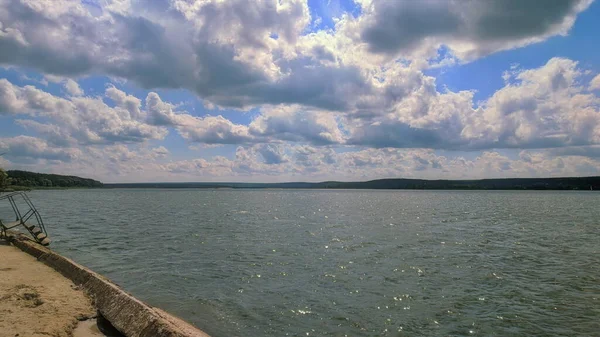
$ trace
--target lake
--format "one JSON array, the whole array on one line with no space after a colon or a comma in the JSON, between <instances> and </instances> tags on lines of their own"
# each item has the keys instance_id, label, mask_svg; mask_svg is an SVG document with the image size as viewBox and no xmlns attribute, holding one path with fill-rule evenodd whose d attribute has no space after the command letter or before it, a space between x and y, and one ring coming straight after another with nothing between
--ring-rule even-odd
<instances>
[{"instance_id":1,"label":"lake","mask_svg":"<svg viewBox=\"0 0 600 337\"><path fill-rule=\"evenodd\" d=\"M301 190L219 190L101 189L91 190L34 191L29 194L43 216L55 250L104 275L140 299L181 317L214 336L598 336L600 329L600 193L593 192Z\"/></svg>"}]
</instances>

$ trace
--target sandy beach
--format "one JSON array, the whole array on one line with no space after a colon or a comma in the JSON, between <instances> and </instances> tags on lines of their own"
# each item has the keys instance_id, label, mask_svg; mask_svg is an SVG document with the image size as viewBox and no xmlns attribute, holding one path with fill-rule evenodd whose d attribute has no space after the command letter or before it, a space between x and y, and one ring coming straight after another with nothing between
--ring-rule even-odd
<instances>
[{"instance_id":1,"label":"sandy beach","mask_svg":"<svg viewBox=\"0 0 600 337\"><path fill-rule=\"evenodd\" d=\"M65 257L22 236L17 235L12 237L10 245L0 240L0 337L39 337L43 336L66 337L93 337L102 336L113 337L136 336L155 337L180 336L209 337L205 333L186 322L162 310L150 306L130 295L106 278Z\"/></svg>"},{"instance_id":2,"label":"sandy beach","mask_svg":"<svg viewBox=\"0 0 600 337\"><path fill-rule=\"evenodd\" d=\"M94 332L94 320L85 321L96 315L96 311L92 305L90 298L70 281L51 268L38 261L33 257L0 239L0 337L13 337L17 336L38 337L68 337L73 336L74 330L77 329L76 336L104 336Z\"/></svg>"}]
</instances>

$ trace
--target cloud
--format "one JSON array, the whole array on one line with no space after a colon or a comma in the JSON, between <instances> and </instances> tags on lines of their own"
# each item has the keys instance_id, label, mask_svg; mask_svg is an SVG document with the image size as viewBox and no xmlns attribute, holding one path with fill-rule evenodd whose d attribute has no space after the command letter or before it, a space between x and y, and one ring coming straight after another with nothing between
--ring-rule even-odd
<instances>
[{"instance_id":1,"label":"cloud","mask_svg":"<svg viewBox=\"0 0 600 337\"><path fill-rule=\"evenodd\" d=\"M207 144L241 144L266 143L282 141L303 142L320 145L333 144L339 144L344 142L342 133L338 126L335 116L330 113L324 112L302 110L298 107L272 106L262 108L260 114L248 125L236 124L220 115L214 116L197 117L186 113L174 113L172 105L161 101L157 94L151 93L146 100L146 107L148 111L150 123L156 125L169 125L175 127L183 138L191 142Z\"/></svg>"},{"instance_id":2,"label":"cloud","mask_svg":"<svg viewBox=\"0 0 600 337\"><path fill-rule=\"evenodd\" d=\"M92 145L80 146L81 154L77 159L69 162L59 161L54 162L50 165L46 165L47 170L61 174L69 174L82 175L82 172L87 172L87 176L93 177L106 182L118 181L124 177L130 181L135 180L140 181L142 177L146 181L150 181L160 179L161 174L165 173L162 169L161 163L167 158L169 151L165 148L161 146L157 147L153 147L148 144L140 143L131 143L133 144ZM24 169L32 169L25 165Z\"/></svg>"},{"instance_id":3,"label":"cloud","mask_svg":"<svg viewBox=\"0 0 600 337\"><path fill-rule=\"evenodd\" d=\"M0 79L0 111L5 114L9 113L14 115L21 114L29 115L41 120L18 120L21 125L40 132L53 140L55 145L64 145L64 141L76 141L82 143L142 142L151 139L163 139L167 133L166 129L145 123L143 115L135 106L136 100L113 88L107 88L107 96L115 99L116 107L111 107L105 103L101 97L75 97L61 98L31 86L18 87L4 79Z\"/></svg>"},{"instance_id":4,"label":"cloud","mask_svg":"<svg viewBox=\"0 0 600 337\"><path fill-rule=\"evenodd\" d=\"M198 177L203 177L206 179L212 177L232 176L232 168L233 162L223 157L218 156L209 161L201 158L197 159L182 160L168 163L160 166L159 167L161 171L161 176L164 176L164 172L174 174L177 176L182 176L194 177L191 179L198 179Z\"/></svg>"},{"instance_id":5,"label":"cloud","mask_svg":"<svg viewBox=\"0 0 600 337\"><path fill-rule=\"evenodd\" d=\"M162 100L158 94L150 92L143 101L112 86L107 87L103 97L57 97L32 86L18 87L5 80L0 80L0 104L4 113L27 114L38 118L34 120L19 119L19 124L44 135L56 145L64 146L68 143L98 143L141 142L152 139L164 139L170 127L176 129L181 136L190 142L206 144L251 144L288 142L320 146L341 145L381 148L422 148L456 150L483 150L497 148L549 148L600 144L600 114L598 110L599 98L579 82L585 72L579 69L577 62L562 58L553 58L541 67L533 69L515 68L503 75L506 84L486 100L475 104L472 91L437 91L435 80L420 71L399 66L391 70L380 79L370 95L360 97L355 104L355 108L340 112L306 108L300 105L263 106L256 117L248 125L235 123L221 115L198 117L184 111L178 111L176 106Z\"/></svg>"},{"instance_id":6,"label":"cloud","mask_svg":"<svg viewBox=\"0 0 600 337\"><path fill-rule=\"evenodd\" d=\"M261 114L249 124L249 129L250 133L256 136L263 137L268 137L280 140L299 142L305 142L317 145L339 144L344 142L343 136L335 117L332 113L312 111L307 111L295 106L287 107L280 106L278 107L269 107L261 109Z\"/></svg>"},{"instance_id":7,"label":"cloud","mask_svg":"<svg viewBox=\"0 0 600 337\"><path fill-rule=\"evenodd\" d=\"M309 53L294 51L296 45L304 45L305 38L302 33L311 20L306 2L297 0L252 2L240 1L207 1L191 3L186 1L154 1L151 5L143 6L136 2L112 3L103 9L101 15L94 15L87 7L66 1L33 4L24 0L12 1L4 0L0 17L4 29L17 32L21 38L18 42L13 35L0 35L0 48L12 51L0 54L0 63L34 68L48 74L71 77L99 73L131 80L145 88L184 88L211 102L222 106L242 108L263 104L299 104L333 110L343 110L352 106L347 97L364 95L370 91L369 77L358 64L321 63L321 59L333 61L335 57L330 47L313 44ZM275 33L279 39L270 38Z\"/></svg>"},{"instance_id":8,"label":"cloud","mask_svg":"<svg viewBox=\"0 0 600 337\"><path fill-rule=\"evenodd\" d=\"M35 131L38 135L43 136L46 141L51 144L55 146L64 147L68 147L78 142L70 135L63 131L61 127L57 125L46 123L42 123L32 120L15 119L15 123L25 128L26 129Z\"/></svg>"},{"instance_id":9,"label":"cloud","mask_svg":"<svg viewBox=\"0 0 600 337\"><path fill-rule=\"evenodd\" d=\"M156 158L163 158L167 157L170 153L170 151L166 148L164 146L161 146L151 149L151 155Z\"/></svg>"},{"instance_id":10,"label":"cloud","mask_svg":"<svg viewBox=\"0 0 600 337\"><path fill-rule=\"evenodd\" d=\"M236 124L221 116L196 117L184 111L176 111L176 106L162 100L157 93L151 92L146 96L143 108L141 99L122 91L111 85L106 88L104 96L94 97L58 97L32 86L18 87L3 79L0 83L0 104L3 113L19 115L30 115L34 119L19 119L17 123L44 136L55 145L62 146L75 143L88 144L140 142L152 139L162 140L167 134L167 128L175 128L183 138L191 142L209 144L231 144L264 143L279 141L307 142L314 144L334 144L343 142L343 137L334 115L321 111L306 111L296 107L266 107L261 110L261 114L249 125Z\"/></svg>"},{"instance_id":11,"label":"cloud","mask_svg":"<svg viewBox=\"0 0 600 337\"><path fill-rule=\"evenodd\" d=\"M541 41L556 35L565 35L573 25L578 14L590 5L591 0L548 0L541 5L537 2L513 0L465 1L376 1L363 8L364 15L358 19L358 27L361 40L367 43L371 52L395 55L409 55L429 50L436 51L440 45L446 45L460 59L469 60L501 50L510 49Z\"/></svg>"},{"instance_id":12,"label":"cloud","mask_svg":"<svg viewBox=\"0 0 600 337\"><path fill-rule=\"evenodd\" d=\"M0 115L4 115L13 114L17 112L24 113L23 108L27 105L26 101L22 98L21 90L15 90L15 87L8 80L4 79L0 79Z\"/></svg>"},{"instance_id":13,"label":"cloud","mask_svg":"<svg viewBox=\"0 0 600 337\"><path fill-rule=\"evenodd\" d=\"M265 164L270 165L277 164L281 164L287 162L288 160L286 155L281 147L276 145L270 144L262 144L256 147L257 152L261 155L263 159Z\"/></svg>"},{"instance_id":14,"label":"cloud","mask_svg":"<svg viewBox=\"0 0 600 337\"><path fill-rule=\"evenodd\" d=\"M64 85L68 93L72 96L81 96L84 94L83 90L79 87L78 83L71 79L67 79Z\"/></svg>"},{"instance_id":15,"label":"cloud","mask_svg":"<svg viewBox=\"0 0 600 337\"><path fill-rule=\"evenodd\" d=\"M596 76L590 81L589 87L589 90L600 90L600 74Z\"/></svg>"},{"instance_id":16,"label":"cloud","mask_svg":"<svg viewBox=\"0 0 600 337\"><path fill-rule=\"evenodd\" d=\"M575 61L557 57L534 69L512 68L504 74L505 85L481 101L474 101L475 91L438 90L439 84L423 68L466 62L495 52L523 46L568 33L579 13L589 7L590 0L549 0L543 4L513 0L419 1L355 0L362 7L359 15L338 13L332 29L315 31L306 0L254 1L212 1L159 0L148 2L106 0L94 5L72 1L0 0L0 65L40 71L51 84L43 90L35 86L19 86L0 78L0 115L36 137L0 138L2 148L20 152L8 158L11 165L33 166L39 162L58 172L92 172L109 180L190 179L233 179L240 176L249 179L370 179L384 177L472 177L558 175L597 172L597 148L600 144L599 75L588 82L587 74ZM200 116L160 97L158 88L184 88L197 96L210 110L231 107L246 111L250 116L228 119L230 111ZM198 151L190 159L173 161L166 136L173 130ZM106 75L114 81L101 93L81 88L76 80L92 75ZM148 89L144 95L121 90L119 83ZM217 151L228 156L207 157Z\"/></svg>"},{"instance_id":17,"label":"cloud","mask_svg":"<svg viewBox=\"0 0 600 337\"><path fill-rule=\"evenodd\" d=\"M216 116L196 117L186 114L178 115L177 122L177 128L182 137L189 141L210 144L237 144L253 142L254 138L248 133L248 126L244 125L235 124L229 120L221 116Z\"/></svg>"},{"instance_id":18,"label":"cloud","mask_svg":"<svg viewBox=\"0 0 600 337\"><path fill-rule=\"evenodd\" d=\"M435 2L409 1L384 1L362 2L362 13L357 19L343 14L337 21L335 30L306 33L311 21L307 2L300 0L268 1L203 1L161 0L144 3L136 1L106 1L96 7L65 0L38 2L26 0L0 0L0 64L28 67L56 76L79 77L91 74L103 74L133 81L145 88L184 88L219 106L245 108L262 105L295 105L335 111L359 111L364 102L382 100L381 94L398 95L392 87L384 88L378 80L396 75L413 76L408 73L394 74L396 57L410 58L411 50L419 50L418 55L436 55L440 45L447 45L454 56L468 60L497 51L533 43L558 34L566 34L579 13L589 6L589 0L551 0L542 5L514 0ZM67 82L69 92L73 97L83 94L72 82ZM156 119L155 123L169 123Z\"/></svg>"},{"instance_id":19,"label":"cloud","mask_svg":"<svg viewBox=\"0 0 600 337\"><path fill-rule=\"evenodd\" d=\"M600 174L600 160L584 156L576 151L558 154L551 150L531 150L515 151L511 156L492 151L484 151L467 159L461 153L444 151L440 152L421 149L346 149L340 152L328 147L316 147L305 145L275 144L262 144L239 146L233 158L219 156L169 161L168 150L161 147L151 147L143 144L115 145L89 145L84 148L56 148L39 138L22 136L11 138L0 138L0 150L9 152L3 158L5 167L34 170L42 165L45 171L63 174L82 174L108 182L127 181L131 182L158 181L236 181L242 177L247 181L287 181L366 180L393 177L439 179L467 179L513 177L542 177L596 175Z\"/></svg>"},{"instance_id":20,"label":"cloud","mask_svg":"<svg viewBox=\"0 0 600 337\"><path fill-rule=\"evenodd\" d=\"M311 168L310 170L316 170L319 166L326 165L331 165L337 163L337 153L331 148L320 148L318 149L314 147L306 145L302 145L295 147L293 155L297 164L304 167Z\"/></svg>"},{"instance_id":21,"label":"cloud","mask_svg":"<svg viewBox=\"0 0 600 337\"><path fill-rule=\"evenodd\" d=\"M260 144L249 146L241 146L237 147L234 160L232 162L232 172L237 175L248 176L259 175L276 177L286 173L290 167L286 152L290 149L286 146Z\"/></svg>"},{"instance_id":22,"label":"cloud","mask_svg":"<svg viewBox=\"0 0 600 337\"><path fill-rule=\"evenodd\" d=\"M587 92L578 82L583 73L574 61L561 58L553 58L540 68L525 70L516 70L507 77L508 83L479 105L475 106L472 91L437 93L434 81L423 81L419 88L397 102L391 111L365 120L354 120L350 125L351 134L347 144L376 147L425 148L460 150L476 150L498 148L546 148L600 144L600 112L598 108L599 98Z\"/></svg>"},{"instance_id":23,"label":"cloud","mask_svg":"<svg viewBox=\"0 0 600 337\"><path fill-rule=\"evenodd\" d=\"M483 133L494 143L501 144L507 147L524 147L547 148L552 147L597 144L600 140L600 116L598 109L598 97L585 92L578 82L582 72L572 60L560 58L553 58L540 68L520 71L515 77L516 83L510 84L499 90L484 104L484 113L469 121L469 127L463 130L463 135L472 139Z\"/></svg>"},{"instance_id":24,"label":"cloud","mask_svg":"<svg viewBox=\"0 0 600 337\"><path fill-rule=\"evenodd\" d=\"M0 152L5 152L5 158L15 163L28 162L36 162L39 160L46 160L68 162L78 159L82 154L80 150L73 148L57 148L52 146L42 139L28 136L21 135L13 138L0 138Z\"/></svg>"},{"instance_id":25,"label":"cloud","mask_svg":"<svg viewBox=\"0 0 600 337\"><path fill-rule=\"evenodd\" d=\"M285 155L286 160L275 164L267 164L260 153L262 145L238 148L235 159L231 162L233 173L248 176L260 177L264 180L291 181L309 177L313 181L338 180L365 180L394 177L437 179L476 179L481 178L575 176L600 174L600 160L585 157L568 155L558 157L547 151L520 151L512 158L494 151L484 151L472 159L467 159L459 153L449 152L438 154L431 150L415 149L368 149L337 152L329 148L300 145L286 145L277 147L277 152Z\"/></svg>"},{"instance_id":26,"label":"cloud","mask_svg":"<svg viewBox=\"0 0 600 337\"><path fill-rule=\"evenodd\" d=\"M109 2L97 16L85 6L71 1L38 2L2 0L0 15L0 50L0 63L34 68L49 74L65 76L77 76L95 73L101 73L133 80L146 88L186 88L217 104L239 107L260 102L278 103L282 100L294 100L295 86L285 89L279 85L279 73L271 53L278 43L293 44L310 20L309 10L305 1L292 0L255 2L237 1L209 1L192 3L185 1L155 1L144 6L136 2ZM276 41L269 37L275 33L281 38Z\"/></svg>"},{"instance_id":27,"label":"cloud","mask_svg":"<svg viewBox=\"0 0 600 337\"><path fill-rule=\"evenodd\" d=\"M135 96L129 95L113 86L109 86L105 91L105 96L111 100L112 100L117 109L123 109L125 110L124 114L128 114L131 118L136 119L141 119L145 117L141 110L141 100Z\"/></svg>"},{"instance_id":28,"label":"cloud","mask_svg":"<svg viewBox=\"0 0 600 337\"><path fill-rule=\"evenodd\" d=\"M178 124L176 121L177 117L173 111L175 107L171 104L162 101L158 94L151 92L146 96L146 108L148 116L147 117L149 123L153 125L157 125L162 126Z\"/></svg>"},{"instance_id":29,"label":"cloud","mask_svg":"<svg viewBox=\"0 0 600 337\"><path fill-rule=\"evenodd\" d=\"M560 156L578 156L591 158L600 159L600 146L576 146L574 147L568 147L554 148L547 151L550 155L559 157Z\"/></svg>"},{"instance_id":30,"label":"cloud","mask_svg":"<svg viewBox=\"0 0 600 337\"><path fill-rule=\"evenodd\" d=\"M195 172L197 173L208 167L209 163L204 159L195 159L191 160L180 161L176 163L169 163L164 166L167 171L173 173Z\"/></svg>"}]
</instances>

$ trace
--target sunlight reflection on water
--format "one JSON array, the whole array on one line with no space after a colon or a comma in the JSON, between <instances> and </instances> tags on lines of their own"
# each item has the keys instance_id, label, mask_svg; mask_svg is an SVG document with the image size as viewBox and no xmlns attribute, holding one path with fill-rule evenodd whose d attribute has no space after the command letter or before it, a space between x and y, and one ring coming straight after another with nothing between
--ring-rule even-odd
<instances>
[{"instance_id":1,"label":"sunlight reflection on water","mask_svg":"<svg viewBox=\"0 0 600 337\"><path fill-rule=\"evenodd\" d=\"M267 190L90 190L36 191L29 193L42 214L53 242L52 248L101 273L141 299L179 315L214 336L328 336L549 335L555 336L594 335L600 330L600 207L600 194L579 192L395 191Z\"/></svg>"}]
</instances>

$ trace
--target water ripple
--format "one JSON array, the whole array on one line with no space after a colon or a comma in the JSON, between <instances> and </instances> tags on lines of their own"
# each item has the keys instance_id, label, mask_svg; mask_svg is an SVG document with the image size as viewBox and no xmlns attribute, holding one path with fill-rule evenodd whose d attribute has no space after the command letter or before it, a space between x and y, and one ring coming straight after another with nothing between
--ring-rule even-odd
<instances>
[{"instance_id":1,"label":"water ripple","mask_svg":"<svg viewBox=\"0 0 600 337\"><path fill-rule=\"evenodd\" d=\"M535 336L595 336L600 329L600 193L574 192L402 191L200 190L129 190L108 190L33 191L31 196L43 215L56 250L105 275L141 299L179 315L215 336L482 336L530 335Z\"/></svg>"}]
</instances>

